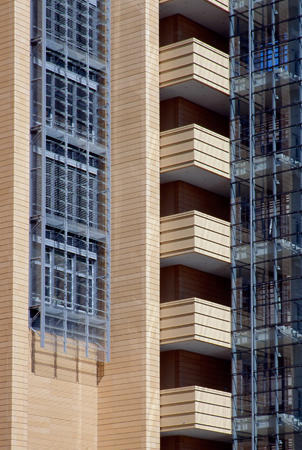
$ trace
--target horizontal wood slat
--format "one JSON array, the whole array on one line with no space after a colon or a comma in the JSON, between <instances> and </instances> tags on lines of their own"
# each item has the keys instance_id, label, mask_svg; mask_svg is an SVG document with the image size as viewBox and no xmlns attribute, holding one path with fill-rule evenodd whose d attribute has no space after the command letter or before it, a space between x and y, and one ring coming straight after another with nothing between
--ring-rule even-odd
<instances>
[{"instance_id":1,"label":"horizontal wood slat","mask_svg":"<svg viewBox=\"0 0 302 450\"><path fill-rule=\"evenodd\" d=\"M187 435L189 430L200 432L198 437L208 438L210 436L218 440L231 440L231 393L195 386L189 387L164 390L161 391L161 432L170 432L174 431L176 435L185 430Z\"/></svg>"},{"instance_id":2,"label":"horizontal wood slat","mask_svg":"<svg viewBox=\"0 0 302 450\"><path fill-rule=\"evenodd\" d=\"M229 263L230 261L230 223L196 211L191 211L184 213L178 214L161 218L161 258L168 257L187 252L194 252Z\"/></svg>"},{"instance_id":3,"label":"horizontal wood slat","mask_svg":"<svg viewBox=\"0 0 302 450\"><path fill-rule=\"evenodd\" d=\"M186 40L165 46L160 49L160 88L169 86L194 79L229 96L229 56L213 47L200 41L194 37Z\"/></svg>"},{"instance_id":4,"label":"horizontal wood slat","mask_svg":"<svg viewBox=\"0 0 302 450\"><path fill-rule=\"evenodd\" d=\"M191 166L195 166L209 171L226 178L230 179L229 162L230 155L229 150L229 139L196 124L186 126L172 129L161 133L160 146L161 144L161 154L160 165L161 173L163 173Z\"/></svg>"},{"instance_id":5,"label":"horizontal wood slat","mask_svg":"<svg viewBox=\"0 0 302 450\"><path fill-rule=\"evenodd\" d=\"M161 344L175 343L185 340L195 340L207 342L215 345L219 345L227 348L231 348L230 335L230 308L226 306L220 305L204 300L196 298L180 300L161 304Z\"/></svg>"}]
</instances>

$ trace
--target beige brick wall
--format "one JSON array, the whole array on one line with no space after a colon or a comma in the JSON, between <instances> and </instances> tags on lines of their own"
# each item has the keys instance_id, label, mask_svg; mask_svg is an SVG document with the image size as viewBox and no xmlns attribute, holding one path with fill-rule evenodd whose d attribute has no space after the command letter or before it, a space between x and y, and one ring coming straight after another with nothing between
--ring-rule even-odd
<instances>
[{"instance_id":1,"label":"beige brick wall","mask_svg":"<svg viewBox=\"0 0 302 450\"><path fill-rule=\"evenodd\" d=\"M57 352L52 348L41 349L38 335L34 333L30 335L28 369L29 369L28 390L28 450L48 450L53 448L71 450L94 450L98 449L97 434L97 425L98 405L97 386L101 375L102 365L86 358L81 358L71 354L65 355L61 350Z\"/></svg>"},{"instance_id":2,"label":"beige brick wall","mask_svg":"<svg viewBox=\"0 0 302 450\"><path fill-rule=\"evenodd\" d=\"M115 0L112 5L112 211L112 288L111 361L105 365L103 377L99 385L99 436L100 448L114 450L159 449L160 414L159 405L159 117L158 0L126 0L122 2Z\"/></svg>"},{"instance_id":3,"label":"beige brick wall","mask_svg":"<svg viewBox=\"0 0 302 450\"><path fill-rule=\"evenodd\" d=\"M27 448L27 368L28 304L28 234L29 152L29 2L25 0L3 0L1 4L0 29L1 48L0 53L0 98L1 134L0 149L1 154L0 177L0 217L1 225L0 246L1 250L0 271L1 300L0 333L0 415L1 419L0 432L0 449L18 449Z\"/></svg>"}]
</instances>

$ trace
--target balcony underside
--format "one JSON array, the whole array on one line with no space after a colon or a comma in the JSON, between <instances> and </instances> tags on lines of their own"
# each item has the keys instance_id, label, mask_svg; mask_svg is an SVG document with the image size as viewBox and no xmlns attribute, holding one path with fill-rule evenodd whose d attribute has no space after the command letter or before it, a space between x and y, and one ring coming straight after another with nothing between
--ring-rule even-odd
<instances>
[{"instance_id":1,"label":"balcony underside","mask_svg":"<svg viewBox=\"0 0 302 450\"><path fill-rule=\"evenodd\" d=\"M193 160L191 165L190 162L187 166L183 165L179 168L174 168L166 172L161 172L160 179L162 184L179 180L210 191L223 196L229 196L230 188L230 181L226 178L220 176L203 168L198 164Z\"/></svg>"},{"instance_id":2,"label":"balcony underside","mask_svg":"<svg viewBox=\"0 0 302 450\"><path fill-rule=\"evenodd\" d=\"M188 428L182 428L181 430L161 431L161 437L168 436L184 436L191 437L199 439L205 439L213 441L226 442L231 442L231 437L228 435L222 433L214 432L210 430L201 429L197 427L198 428L191 427L191 429L188 425Z\"/></svg>"},{"instance_id":3,"label":"balcony underside","mask_svg":"<svg viewBox=\"0 0 302 450\"><path fill-rule=\"evenodd\" d=\"M165 257L161 257L160 266L164 267L176 265L182 265L206 272L211 273L224 278L230 278L230 264L218 260L211 257L208 257L199 252L192 249L192 250L185 253L181 253L174 256Z\"/></svg>"},{"instance_id":4,"label":"balcony underside","mask_svg":"<svg viewBox=\"0 0 302 450\"><path fill-rule=\"evenodd\" d=\"M201 83L199 80L194 79L193 74L185 80L167 86L160 89L160 100L162 101L179 96L196 103L227 117L229 116L229 97L221 92L211 87Z\"/></svg>"},{"instance_id":5,"label":"balcony underside","mask_svg":"<svg viewBox=\"0 0 302 450\"><path fill-rule=\"evenodd\" d=\"M179 342L175 342L168 344L162 344L159 350L163 352L177 350L182 350L214 357L227 360L231 360L231 353L230 349L226 349L226 348L205 342L193 339L191 340L185 340L185 339Z\"/></svg>"},{"instance_id":6,"label":"balcony underside","mask_svg":"<svg viewBox=\"0 0 302 450\"><path fill-rule=\"evenodd\" d=\"M212 0L208 1L202 0L192 0L184 2L183 0L160 0L159 5L160 18L168 17L174 14L181 14L198 23L226 37L229 37L229 18L228 16L229 12L228 1L224 0Z\"/></svg>"}]
</instances>

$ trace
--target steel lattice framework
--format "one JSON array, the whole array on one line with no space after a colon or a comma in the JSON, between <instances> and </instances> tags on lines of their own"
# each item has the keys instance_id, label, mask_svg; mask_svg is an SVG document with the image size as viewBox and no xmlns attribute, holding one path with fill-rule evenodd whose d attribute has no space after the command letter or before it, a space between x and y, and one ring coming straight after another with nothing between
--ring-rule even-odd
<instances>
[{"instance_id":1,"label":"steel lattice framework","mask_svg":"<svg viewBox=\"0 0 302 450\"><path fill-rule=\"evenodd\" d=\"M302 448L302 243L301 237L302 227L302 92L301 88L302 72L302 33L301 0L268 1L264 0L233 0L231 10L231 135L232 207L232 325L233 367L233 424L234 450L297 450Z\"/></svg>"},{"instance_id":2,"label":"steel lattice framework","mask_svg":"<svg viewBox=\"0 0 302 450\"><path fill-rule=\"evenodd\" d=\"M31 0L31 139L30 252L30 327L40 334L42 348L49 342L59 351L72 352L99 360L109 359L110 310L110 288L109 284L110 268L110 3L106 0Z\"/></svg>"}]
</instances>

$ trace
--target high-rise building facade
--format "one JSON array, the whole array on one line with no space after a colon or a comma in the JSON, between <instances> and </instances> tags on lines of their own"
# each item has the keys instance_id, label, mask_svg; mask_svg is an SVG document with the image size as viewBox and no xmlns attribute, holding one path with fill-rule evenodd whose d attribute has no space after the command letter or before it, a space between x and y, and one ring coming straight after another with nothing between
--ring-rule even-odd
<instances>
[{"instance_id":1,"label":"high-rise building facade","mask_svg":"<svg viewBox=\"0 0 302 450\"><path fill-rule=\"evenodd\" d=\"M231 124L232 216L232 259L233 387L233 421L234 449L274 449L279 450L300 449L302 445L301 363L302 359L301 308L302 279L301 252L301 204L302 199L301 168L301 6L301 1L233 1L231 11Z\"/></svg>"},{"instance_id":2,"label":"high-rise building facade","mask_svg":"<svg viewBox=\"0 0 302 450\"><path fill-rule=\"evenodd\" d=\"M0 345L0 448L6 449L173 450L230 450L232 445L231 414L231 305L229 115L229 8L227 0L3 0L1 9L0 90L1 115L0 218L2 228L0 266L1 294Z\"/></svg>"}]
</instances>

